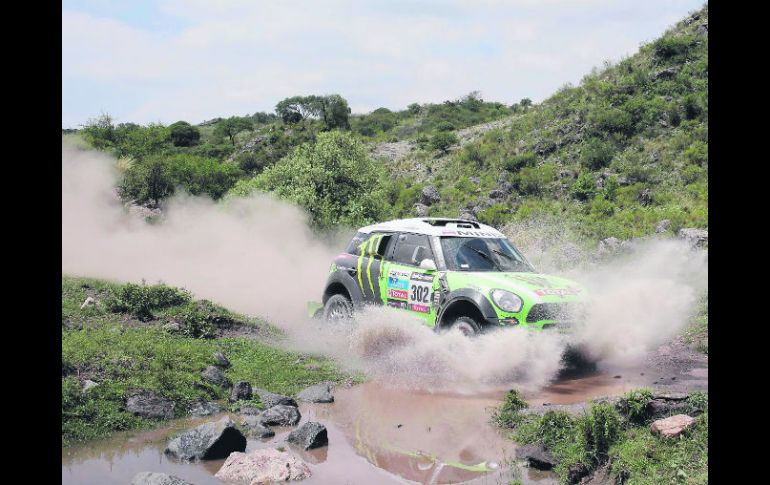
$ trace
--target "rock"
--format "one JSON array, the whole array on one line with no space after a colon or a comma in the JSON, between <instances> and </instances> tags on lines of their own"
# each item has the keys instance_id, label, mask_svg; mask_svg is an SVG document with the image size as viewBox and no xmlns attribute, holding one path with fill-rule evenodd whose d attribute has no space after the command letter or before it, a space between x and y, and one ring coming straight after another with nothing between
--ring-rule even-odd
<instances>
[{"instance_id":1,"label":"rock","mask_svg":"<svg viewBox=\"0 0 770 485\"><path fill-rule=\"evenodd\" d=\"M656 80L661 80L672 79L679 73L679 68L675 67L670 67L659 71L654 74L653 77Z\"/></svg>"},{"instance_id":2,"label":"rock","mask_svg":"<svg viewBox=\"0 0 770 485\"><path fill-rule=\"evenodd\" d=\"M190 410L190 414L193 416L207 416L221 412L221 407L215 402L199 402L194 405Z\"/></svg>"},{"instance_id":3,"label":"rock","mask_svg":"<svg viewBox=\"0 0 770 485\"><path fill-rule=\"evenodd\" d=\"M281 482L296 481L311 477L311 472L308 466L290 453L273 449L260 449L247 453L235 452L230 455L220 469L214 476L223 481L254 485L264 485Z\"/></svg>"},{"instance_id":4,"label":"rock","mask_svg":"<svg viewBox=\"0 0 770 485\"><path fill-rule=\"evenodd\" d=\"M297 429L291 432L287 438L288 442L292 443L297 445L306 451L312 449L328 445L328 439L326 427L317 422L306 422Z\"/></svg>"},{"instance_id":5,"label":"rock","mask_svg":"<svg viewBox=\"0 0 770 485\"><path fill-rule=\"evenodd\" d=\"M293 398L273 393L263 389L258 388L254 388L254 393L258 395L263 405L267 409L277 405L284 405L297 407L297 402ZM306 364L305 368L309 368Z\"/></svg>"},{"instance_id":6,"label":"rock","mask_svg":"<svg viewBox=\"0 0 770 485\"><path fill-rule=\"evenodd\" d=\"M480 183L480 177L469 177L469 179L472 183L477 185L478 184Z\"/></svg>"},{"instance_id":7,"label":"rock","mask_svg":"<svg viewBox=\"0 0 770 485\"><path fill-rule=\"evenodd\" d=\"M556 465L556 461L553 456L549 453L543 445L539 443L532 443L516 449L516 458L527 460L530 466L542 470L549 470Z\"/></svg>"},{"instance_id":8,"label":"rock","mask_svg":"<svg viewBox=\"0 0 770 485\"><path fill-rule=\"evenodd\" d=\"M691 407L684 401L674 401L662 399L653 399L648 404L647 410L651 418L663 418L674 415L689 412Z\"/></svg>"},{"instance_id":9,"label":"rock","mask_svg":"<svg viewBox=\"0 0 770 485\"><path fill-rule=\"evenodd\" d=\"M679 414L667 418L654 421L650 428L652 434L659 434L665 437L675 437L680 435L685 430L693 426L695 422L695 418L689 416L684 414Z\"/></svg>"},{"instance_id":10,"label":"rock","mask_svg":"<svg viewBox=\"0 0 770 485\"><path fill-rule=\"evenodd\" d=\"M513 193L514 189L514 185L508 182L503 182L499 184L499 188L502 192L505 195L509 195Z\"/></svg>"},{"instance_id":11,"label":"rock","mask_svg":"<svg viewBox=\"0 0 770 485\"><path fill-rule=\"evenodd\" d=\"M620 240L614 237L610 237L600 241L598 245L598 253L602 255L612 253L618 251L620 248Z\"/></svg>"},{"instance_id":12,"label":"rock","mask_svg":"<svg viewBox=\"0 0 770 485\"><path fill-rule=\"evenodd\" d=\"M696 30L696 34L707 36L708 34L708 24L709 23L705 22L704 23L698 26Z\"/></svg>"},{"instance_id":13,"label":"rock","mask_svg":"<svg viewBox=\"0 0 770 485\"><path fill-rule=\"evenodd\" d=\"M662 219L656 226L655 229L655 233L659 234L665 232L670 228L671 224L670 220L666 219Z\"/></svg>"},{"instance_id":14,"label":"rock","mask_svg":"<svg viewBox=\"0 0 770 485\"><path fill-rule=\"evenodd\" d=\"M233 452L243 452L246 448L247 440L243 434L235 427L235 423L227 416L217 421L205 423L191 430L185 432L170 441L165 451L166 454L183 460L204 460L225 458Z\"/></svg>"},{"instance_id":15,"label":"rock","mask_svg":"<svg viewBox=\"0 0 770 485\"><path fill-rule=\"evenodd\" d=\"M459 218L465 220L473 221L477 221L477 220L476 216L472 213L465 211L460 214Z\"/></svg>"},{"instance_id":16,"label":"rock","mask_svg":"<svg viewBox=\"0 0 770 485\"><path fill-rule=\"evenodd\" d=\"M421 193L419 202L428 206L432 205L440 200L440 196L435 186L427 186L423 188Z\"/></svg>"},{"instance_id":17,"label":"rock","mask_svg":"<svg viewBox=\"0 0 770 485\"><path fill-rule=\"evenodd\" d=\"M126 404L126 411L142 417L152 419L170 419L174 417L174 412L173 405L171 401L160 396L154 392L149 390L136 390L128 393Z\"/></svg>"},{"instance_id":18,"label":"rock","mask_svg":"<svg viewBox=\"0 0 770 485\"><path fill-rule=\"evenodd\" d=\"M275 432L262 424L257 416L246 416L241 423L241 427L247 436L263 439L275 436Z\"/></svg>"},{"instance_id":19,"label":"rock","mask_svg":"<svg viewBox=\"0 0 770 485\"><path fill-rule=\"evenodd\" d=\"M86 379L83 384L83 390L84 392L99 385L97 382L90 380Z\"/></svg>"},{"instance_id":20,"label":"rock","mask_svg":"<svg viewBox=\"0 0 770 485\"><path fill-rule=\"evenodd\" d=\"M241 414L248 415L256 415L260 414L263 410L254 406L247 405L240 408L238 412Z\"/></svg>"},{"instance_id":21,"label":"rock","mask_svg":"<svg viewBox=\"0 0 770 485\"><path fill-rule=\"evenodd\" d=\"M87 297L81 305L80 308L80 310L82 310L86 307L90 305L95 305L95 300L93 297L89 296L90 297Z\"/></svg>"},{"instance_id":22,"label":"rock","mask_svg":"<svg viewBox=\"0 0 770 485\"><path fill-rule=\"evenodd\" d=\"M645 188L639 195L637 199L642 206L647 206L652 203L653 198L651 190L649 188Z\"/></svg>"},{"instance_id":23,"label":"rock","mask_svg":"<svg viewBox=\"0 0 770 485\"><path fill-rule=\"evenodd\" d=\"M163 329L172 332L177 332L181 330L181 326L179 322L173 320L161 326Z\"/></svg>"},{"instance_id":24,"label":"rock","mask_svg":"<svg viewBox=\"0 0 770 485\"><path fill-rule=\"evenodd\" d=\"M204 380L209 383L223 387L231 387L232 384L230 380L227 378L222 370L214 366L208 366L202 373L201 375Z\"/></svg>"},{"instance_id":25,"label":"rock","mask_svg":"<svg viewBox=\"0 0 770 485\"><path fill-rule=\"evenodd\" d=\"M679 238L683 239L688 242L691 246L696 247L703 247L707 245L708 241L708 231L703 229L691 228L684 228L679 230L677 234Z\"/></svg>"},{"instance_id":26,"label":"rock","mask_svg":"<svg viewBox=\"0 0 770 485\"><path fill-rule=\"evenodd\" d=\"M297 394L297 399L301 401L316 403L329 403L334 402L334 396L332 395L330 385L327 383L321 383L306 388Z\"/></svg>"},{"instance_id":27,"label":"rock","mask_svg":"<svg viewBox=\"0 0 770 485\"><path fill-rule=\"evenodd\" d=\"M228 368L231 364L229 360L225 357L223 353L219 352L214 352L213 357L217 366L219 366L223 368Z\"/></svg>"},{"instance_id":28,"label":"rock","mask_svg":"<svg viewBox=\"0 0 770 485\"><path fill-rule=\"evenodd\" d=\"M140 472L134 476L131 482L131 485L192 485L192 484L178 477L163 473L147 472Z\"/></svg>"},{"instance_id":29,"label":"rock","mask_svg":"<svg viewBox=\"0 0 770 485\"><path fill-rule=\"evenodd\" d=\"M269 426L294 426L300 421L301 416L297 408L298 407L280 404L279 405L273 406L259 414L257 418L262 425Z\"/></svg>"},{"instance_id":30,"label":"rock","mask_svg":"<svg viewBox=\"0 0 770 485\"><path fill-rule=\"evenodd\" d=\"M252 395L252 388L249 382L245 381L238 381L231 390L229 398L229 402L235 402L241 400L247 400L251 399Z\"/></svg>"},{"instance_id":31,"label":"rock","mask_svg":"<svg viewBox=\"0 0 770 485\"><path fill-rule=\"evenodd\" d=\"M621 241L619 248L621 251L630 252L635 250L638 248L638 244L637 240L633 239L629 240L625 240Z\"/></svg>"},{"instance_id":32,"label":"rock","mask_svg":"<svg viewBox=\"0 0 770 485\"><path fill-rule=\"evenodd\" d=\"M504 194L502 190L496 189L495 189L489 192L489 198L492 199L499 199L503 198L505 194Z\"/></svg>"},{"instance_id":33,"label":"rock","mask_svg":"<svg viewBox=\"0 0 770 485\"><path fill-rule=\"evenodd\" d=\"M414 205L415 215L418 217L422 217L426 215L428 207L424 204L418 203Z\"/></svg>"}]
</instances>

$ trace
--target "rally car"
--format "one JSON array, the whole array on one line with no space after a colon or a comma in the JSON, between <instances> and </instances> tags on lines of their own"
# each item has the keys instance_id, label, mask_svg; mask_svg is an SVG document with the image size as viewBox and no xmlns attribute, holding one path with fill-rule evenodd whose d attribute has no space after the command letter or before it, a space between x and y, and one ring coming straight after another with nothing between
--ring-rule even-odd
<instances>
[{"instance_id":1,"label":"rally car","mask_svg":"<svg viewBox=\"0 0 770 485\"><path fill-rule=\"evenodd\" d=\"M359 229L344 252L333 260L323 293L322 304L311 305L311 314L331 320L350 319L356 311L368 305L386 305L420 317L426 325L441 330L456 328L464 334L471 335L499 327L525 327L538 330L551 327L568 328L574 321L586 296L586 290L570 279L538 273L525 258L504 235L492 227L469 220L442 218L412 218L379 223Z\"/></svg>"}]
</instances>

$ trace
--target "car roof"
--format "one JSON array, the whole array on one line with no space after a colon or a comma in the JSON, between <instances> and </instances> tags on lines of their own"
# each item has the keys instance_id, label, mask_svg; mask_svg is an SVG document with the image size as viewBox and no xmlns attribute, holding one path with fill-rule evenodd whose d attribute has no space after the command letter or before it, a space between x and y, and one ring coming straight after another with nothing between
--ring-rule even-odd
<instances>
[{"instance_id":1,"label":"car roof","mask_svg":"<svg viewBox=\"0 0 770 485\"><path fill-rule=\"evenodd\" d=\"M464 219L440 218L411 218L407 219L399 219L370 225L359 229L361 233L381 232L404 232L436 236L482 237L495 238L504 238L505 236L493 227L477 222Z\"/></svg>"}]
</instances>

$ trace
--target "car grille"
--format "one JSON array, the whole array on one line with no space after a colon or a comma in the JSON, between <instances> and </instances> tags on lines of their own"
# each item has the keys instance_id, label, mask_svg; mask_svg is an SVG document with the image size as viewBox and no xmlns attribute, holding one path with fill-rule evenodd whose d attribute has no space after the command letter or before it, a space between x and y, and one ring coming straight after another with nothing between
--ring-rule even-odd
<instances>
[{"instance_id":1,"label":"car grille","mask_svg":"<svg viewBox=\"0 0 770 485\"><path fill-rule=\"evenodd\" d=\"M580 315L580 309L577 305L570 303L542 303L533 305L526 317L526 322L531 323L546 320L560 322L571 322L576 320Z\"/></svg>"}]
</instances>

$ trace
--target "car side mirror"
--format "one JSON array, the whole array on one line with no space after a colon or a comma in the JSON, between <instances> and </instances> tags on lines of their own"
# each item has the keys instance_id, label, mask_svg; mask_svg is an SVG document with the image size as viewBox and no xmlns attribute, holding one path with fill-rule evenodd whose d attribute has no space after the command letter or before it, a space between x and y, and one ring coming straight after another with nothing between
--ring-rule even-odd
<instances>
[{"instance_id":1,"label":"car side mirror","mask_svg":"<svg viewBox=\"0 0 770 485\"><path fill-rule=\"evenodd\" d=\"M419 265L420 269L422 269L430 271L436 271L437 269L435 262L431 259L423 259Z\"/></svg>"}]
</instances>

